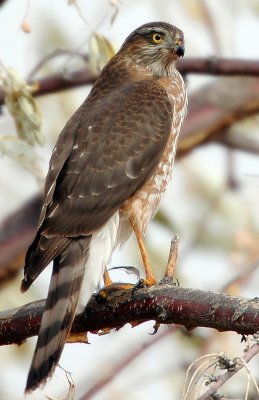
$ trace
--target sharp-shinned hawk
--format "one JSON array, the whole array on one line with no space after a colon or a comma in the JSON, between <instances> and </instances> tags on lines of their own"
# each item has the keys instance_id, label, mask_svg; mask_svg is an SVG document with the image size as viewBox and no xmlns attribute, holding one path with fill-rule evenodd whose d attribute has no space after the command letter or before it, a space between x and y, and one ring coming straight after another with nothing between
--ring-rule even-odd
<instances>
[{"instance_id":1,"label":"sharp-shinned hawk","mask_svg":"<svg viewBox=\"0 0 259 400\"><path fill-rule=\"evenodd\" d=\"M149 267L142 237L149 221L156 213L162 196L171 176L179 132L186 113L187 100L184 82L175 66L177 59L184 54L184 35L177 27L161 22L144 24L130 34L118 52L104 68L87 98L66 124L59 137L52 154L45 185L44 202L36 236L26 255L25 270L21 290L26 291L46 266L53 260L53 270L44 313L42 319L38 339L27 382L26 391L34 390L52 374L61 354L76 312L86 305L103 274L114 250L128 239L134 229L137 238L146 271L146 284L156 282Z\"/></svg>"}]
</instances>

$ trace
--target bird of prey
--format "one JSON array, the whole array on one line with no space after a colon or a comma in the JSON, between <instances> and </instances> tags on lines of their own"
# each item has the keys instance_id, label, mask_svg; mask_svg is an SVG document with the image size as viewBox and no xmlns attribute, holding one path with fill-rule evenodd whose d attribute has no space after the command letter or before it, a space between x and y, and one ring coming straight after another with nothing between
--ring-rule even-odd
<instances>
[{"instance_id":1,"label":"bird of prey","mask_svg":"<svg viewBox=\"0 0 259 400\"><path fill-rule=\"evenodd\" d=\"M114 250L126 241L134 230L139 245L146 273L146 283L150 285L156 283L148 262L143 240L148 222L156 213L162 196L171 177L178 136L186 113L187 101L185 86L182 78L176 69L176 60L184 54L184 38L181 30L165 22L152 22L139 27L130 34L118 52L105 66L86 99L69 120L60 134L50 160L45 186L44 202L40 217L37 234L26 255L24 278L20 289L25 292L47 265L53 260L53 270L35 351L27 380L26 391L34 390L50 376L58 362L76 313L85 307L103 274Z\"/></svg>"}]
</instances>

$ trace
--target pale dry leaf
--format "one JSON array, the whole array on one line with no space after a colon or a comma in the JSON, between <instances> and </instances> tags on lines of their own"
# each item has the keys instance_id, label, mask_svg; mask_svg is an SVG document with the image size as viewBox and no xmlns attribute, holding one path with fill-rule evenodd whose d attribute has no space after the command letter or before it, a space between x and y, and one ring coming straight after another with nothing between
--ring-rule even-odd
<instances>
[{"instance_id":1,"label":"pale dry leaf","mask_svg":"<svg viewBox=\"0 0 259 400\"><path fill-rule=\"evenodd\" d=\"M39 165L39 157L34 148L25 142L13 136L0 136L0 153L3 157L5 155L17 161L27 170L35 176L38 182L42 185L43 181L43 173Z\"/></svg>"},{"instance_id":2,"label":"pale dry leaf","mask_svg":"<svg viewBox=\"0 0 259 400\"><path fill-rule=\"evenodd\" d=\"M31 145L37 144L42 145L44 144L44 137L41 131L41 114L33 96L32 95L33 87L29 85L23 80L15 69L1 65L0 66L0 84L4 92L5 98L5 103L7 108L14 119L18 136Z\"/></svg>"},{"instance_id":3,"label":"pale dry leaf","mask_svg":"<svg viewBox=\"0 0 259 400\"><path fill-rule=\"evenodd\" d=\"M184 7L184 12L188 15L195 21L203 23L205 19L204 8L202 2L194 2L191 0L184 0L182 3L183 9Z\"/></svg>"},{"instance_id":4,"label":"pale dry leaf","mask_svg":"<svg viewBox=\"0 0 259 400\"><path fill-rule=\"evenodd\" d=\"M102 69L113 56L115 53L114 49L110 41L103 35L99 33L94 33L91 37L89 41L89 66L91 70L94 74L99 74Z\"/></svg>"}]
</instances>

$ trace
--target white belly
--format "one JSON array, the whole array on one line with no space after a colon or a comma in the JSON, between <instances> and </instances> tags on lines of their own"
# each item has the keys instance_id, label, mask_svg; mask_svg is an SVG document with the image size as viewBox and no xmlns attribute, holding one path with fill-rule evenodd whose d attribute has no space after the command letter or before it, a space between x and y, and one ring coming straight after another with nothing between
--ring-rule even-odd
<instances>
[{"instance_id":1,"label":"white belly","mask_svg":"<svg viewBox=\"0 0 259 400\"><path fill-rule=\"evenodd\" d=\"M103 227L97 232L93 234L90 247L90 251L85 270L84 278L80 294L80 296L77 308L77 314L83 311L91 296L94 291L98 285L103 276L104 271L105 267L110 261L116 242L119 224L119 212L117 211Z\"/></svg>"}]
</instances>

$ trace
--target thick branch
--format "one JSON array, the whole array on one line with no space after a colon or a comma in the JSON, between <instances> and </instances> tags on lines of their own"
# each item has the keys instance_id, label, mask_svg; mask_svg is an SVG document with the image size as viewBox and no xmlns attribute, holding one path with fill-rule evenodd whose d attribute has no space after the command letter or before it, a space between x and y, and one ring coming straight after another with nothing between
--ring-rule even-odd
<instances>
[{"instance_id":1,"label":"thick branch","mask_svg":"<svg viewBox=\"0 0 259 400\"><path fill-rule=\"evenodd\" d=\"M235 331L240 334L253 334L259 330L259 299L246 299L239 297L234 297L223 294L183 288L175 286L171 283L162 283L154 287L137 289L132 292L132 289L102 290L100 294L92 297L84 313L76 317L71 332L72 334L79 335L88 331L94 332L107 331L112 328L118 329L127 323L143 322L154 319L157 323L166 324L182 324L188 329L194 328L198 326L214 328L220 331ZM13 343L20 344L26 339L37 334L45 302L41 300L21 307L0 313L0 346Z\"/></svg>"},{"instance_id":2,"label":"thick branch","mask_svg":"<svg viewBox=\"0 0 259 400\"><path fill-rule=\"evenodd\" d=\"M200 57L198 58L192 57L179 60L179 69L182 74L202 74L213 75L220 76L218 75L231 76L241 75L246 76L259 76L259 62L254 60L236 59L219 58L211 56L213 57L202 58Z\"/></svg>"},{"instance_id":3,"label":"thick branch","mask_svg":"<svg viewBox=\"0 0 259 400\"><path fill-rule=\"evenodd\" d=\"M188 114L183 126L177 151L178 157L186 154L201 145L210 142L215 141L240 150L256 152L258 149L258 140L254 138L253 143L251 138L247 137L245 141L238 135L232 135L228 138L227 129L231 127L237 122L256 114L259 112L259 78L230 77L228 78L220 78L214 82L203 87L189 96Z\"/></svg>"}]
</instances>

